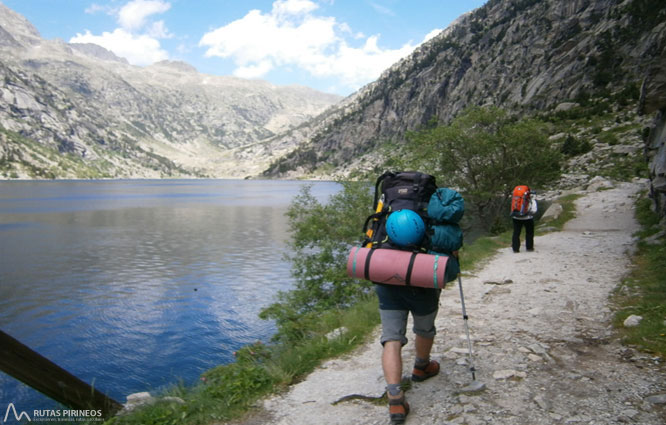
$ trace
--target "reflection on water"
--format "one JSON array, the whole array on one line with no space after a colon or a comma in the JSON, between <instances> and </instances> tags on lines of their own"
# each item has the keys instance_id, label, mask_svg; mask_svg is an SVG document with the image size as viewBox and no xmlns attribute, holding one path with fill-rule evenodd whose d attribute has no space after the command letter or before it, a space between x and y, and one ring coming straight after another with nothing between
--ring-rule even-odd
<instances>
[{"instance_id":1,"label":"reflection on water","mask_svg":"<svg viewBox=\"0 0 666 425\"><path fill-rule=\"evenodd\" d=\"M269 339L274 326L257 318L258 311L270 303L277 291L291 287L289 264L284 262L287 236L286 207L303 184L299 182L194 180L190 181L0 182L0 328L100 390L121 401L131 392L151 390L180 378L191 383L204 370L232 360L232 351L252 341ZM0 373L0 403L14 403L21 409L49 408L54 403L6 375ZM336 183L315 182L312 192L322 200L339 189Z\"/></svg>"}]
</instances>

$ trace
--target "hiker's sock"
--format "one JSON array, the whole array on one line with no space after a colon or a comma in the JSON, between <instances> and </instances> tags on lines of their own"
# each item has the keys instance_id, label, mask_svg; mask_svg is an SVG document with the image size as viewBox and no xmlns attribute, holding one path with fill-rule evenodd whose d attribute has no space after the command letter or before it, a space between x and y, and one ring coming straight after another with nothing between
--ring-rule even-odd
<instances>
[{"instance_id":1,"label":"hiker's sock","mask_svg":"<svg viewBox=\"0 0 666 425\"><path fill-rule=\"evenodd\" d=\"M416 357L414 367L420 369L424 369L429 365L430 361L430 359L428 358L424 359L422 358Z\"/></svg>"},{"instance_id":2,"label":"hiker's sock","mask_svg":"<svg viewBox=\"0 0 666 425\"><path fill-rule=\"evenodd\" d=\"M401 391L400 384L388 384L386 388L389 395L392 396L399 396Z\"/></svg>"}]
</instances>

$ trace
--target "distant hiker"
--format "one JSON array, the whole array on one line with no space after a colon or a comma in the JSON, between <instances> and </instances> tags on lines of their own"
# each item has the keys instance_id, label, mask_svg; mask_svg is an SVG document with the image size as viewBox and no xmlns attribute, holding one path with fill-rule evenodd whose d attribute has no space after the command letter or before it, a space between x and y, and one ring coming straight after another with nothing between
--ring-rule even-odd
<instances>
[{"instance_id":1,"label":"distant hiker","mask_svg":"<svg viewBox=\"0 0 666 425\"><path fill-rule=\"evenodd\" d=\"M537 206L535 194L531 191L529 187L525 185L520 185L515 187L512 194L511 211L511 215L513 223L512 248L515 253L519 253L521 244L520 237L523 225L525 228L526 251L534 251L534 216L537 211Z\"/></svg>"}]
</instances>

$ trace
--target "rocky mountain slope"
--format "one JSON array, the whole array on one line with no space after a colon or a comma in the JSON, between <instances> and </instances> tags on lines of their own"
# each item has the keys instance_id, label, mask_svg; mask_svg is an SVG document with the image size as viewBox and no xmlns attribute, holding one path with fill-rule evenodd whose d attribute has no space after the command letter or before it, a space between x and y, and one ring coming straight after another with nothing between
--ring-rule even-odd
<instances>
[{"instance_id":1,"label":"rocky mountain slope","mask_svg":"<svg viewBox=\"0 0 666 425\"><path fill-rule=\"evenodd\" d=\"M143 68L133 66L100 46L66 43L60 40L44 40L25 18L0 4L0 72L3 78L0 84L0 177L149 177L182 176L241 177L256 174L266 168L275 154L271 149L259 155L245 155L242 150L290 128L318 114L341 98L300 86L278 87L266 82L200 74L186 63L164 62Z\"/></svg>"},{"instance_id":2,"label":"rocky mountain slope","mask_svg":"<svg viewBox=\"0 0 666 425\"><path fill-rule=\"evenodd\" d=\"M274 146L300 144L299 148L274 163L264 174L272 177L305 175L314 176L347 175L382 163L378 148L389 142L402 142L406 131L417 129L434 119L444 124L467 106L492 104L523 114L555 112L556 108L572 108L590 99L605 99L611 112L627 108L625 93L637 93L647 69L666 54L666 3L655 0L490 0L482 7L461 17L441 34L386 71L379 80L369 85L331 110L300 127L298 131L283 134L271 140Z\"/></svg>"}]
</instances>

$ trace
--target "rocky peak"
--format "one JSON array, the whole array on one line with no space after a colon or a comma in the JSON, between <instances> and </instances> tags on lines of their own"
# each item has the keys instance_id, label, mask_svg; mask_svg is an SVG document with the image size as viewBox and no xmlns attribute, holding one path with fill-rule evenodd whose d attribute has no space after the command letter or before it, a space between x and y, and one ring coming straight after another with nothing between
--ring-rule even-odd
<instances>
[{"instance_id":1,"label":"rocky peak","mask_svg":"<svg viewBox=\"0 0 666 425\"><path fill-rule=\"evenodd\" d=\"M4 4L0 3L0 45L6 45L11 47L26 46L37 44L41 41L41 36L38 30L23 16L6 7Z\"/></svg>"},{"instance_id":2,"label":"rocky peak","mask_svg":"<svg viewBox=\"0 0 666 425\"><path fill-rule=\"evenodd\" d=\"M68 45L75 51L90 57L103 60L120 62L128 65L128 61L124 58L121 58L117 56L112 52L99 45L91 43L69 43Z\"/></svg>"}]
</instances>

